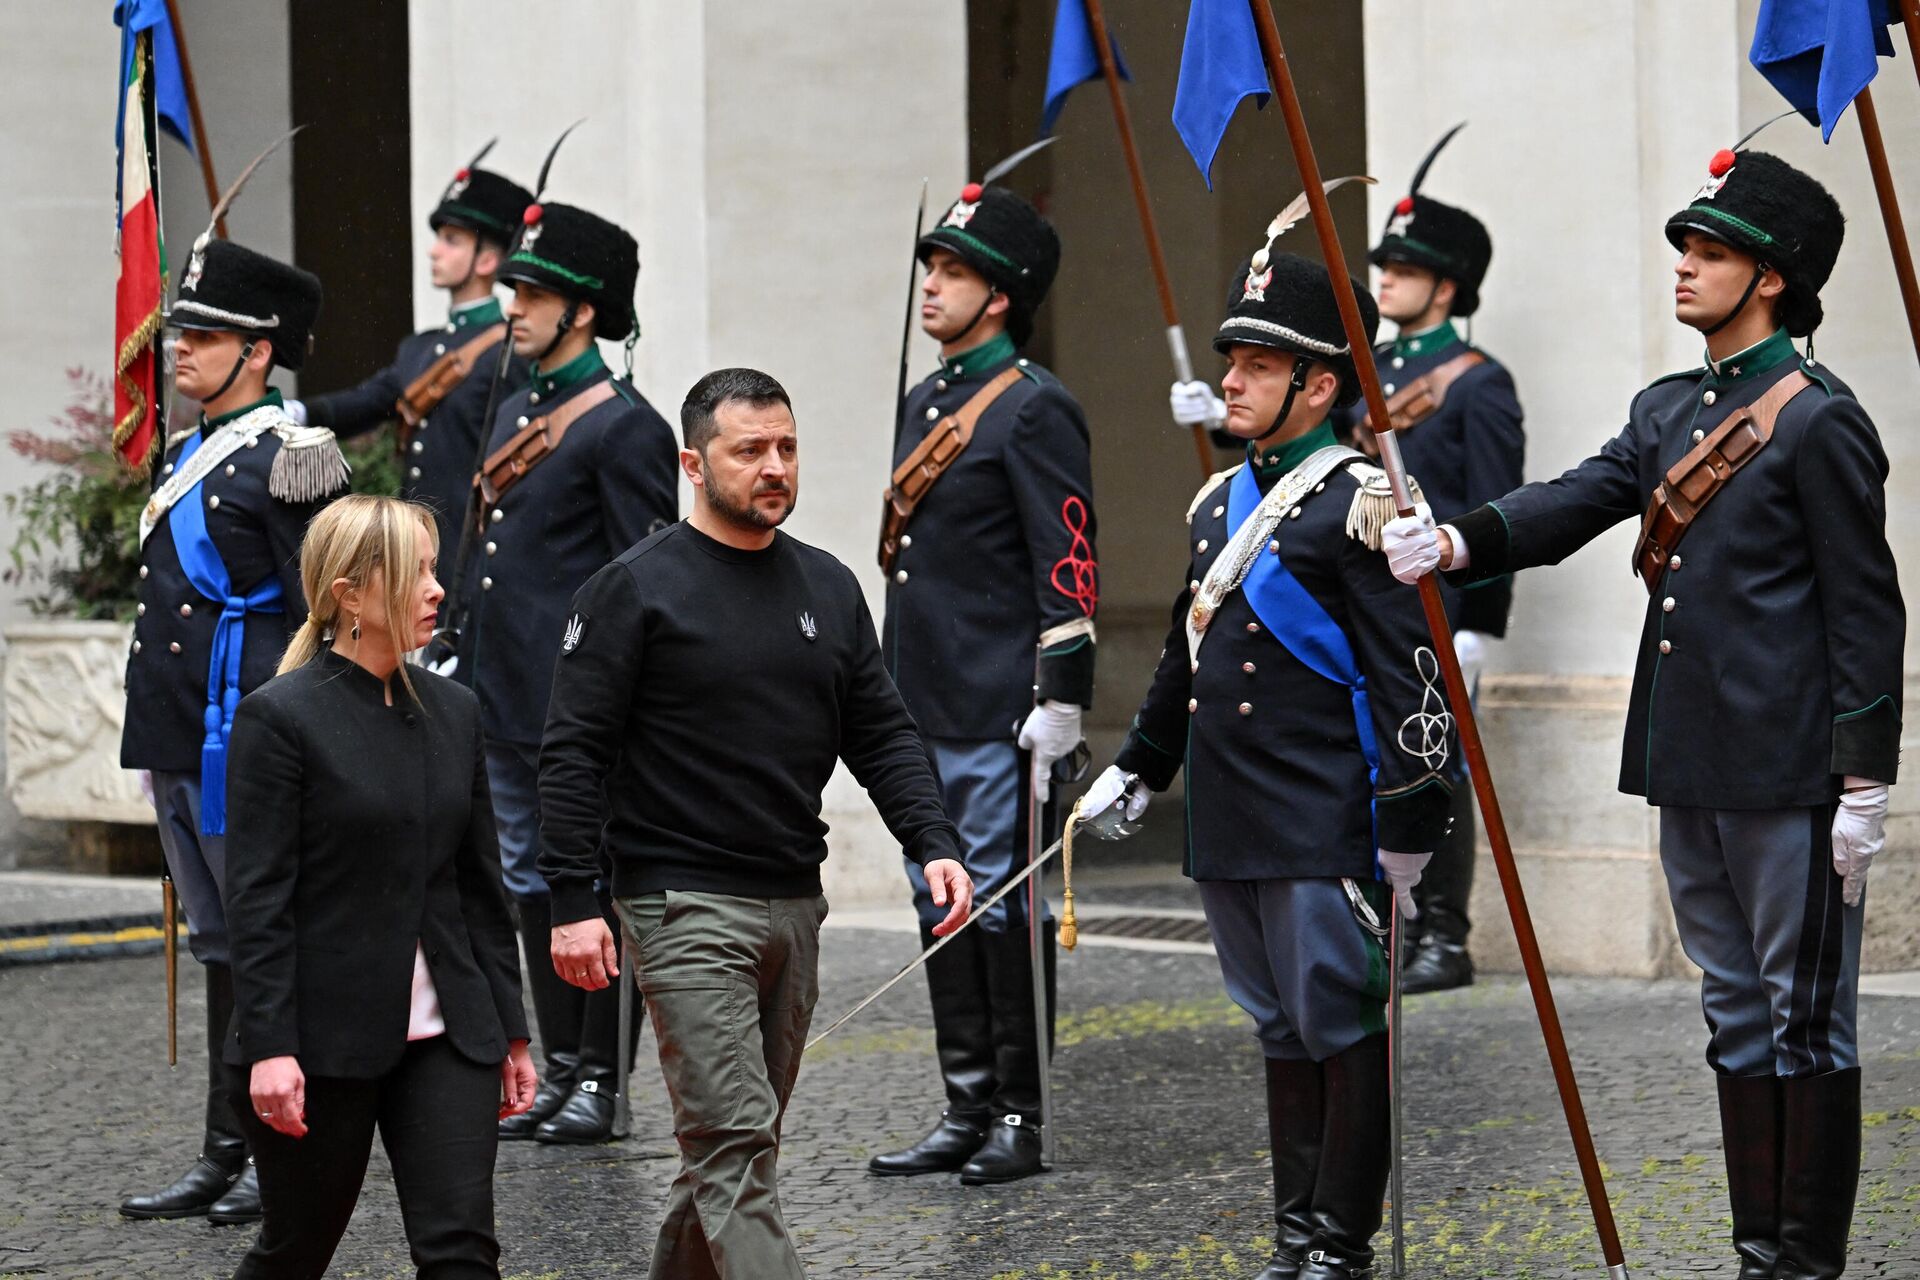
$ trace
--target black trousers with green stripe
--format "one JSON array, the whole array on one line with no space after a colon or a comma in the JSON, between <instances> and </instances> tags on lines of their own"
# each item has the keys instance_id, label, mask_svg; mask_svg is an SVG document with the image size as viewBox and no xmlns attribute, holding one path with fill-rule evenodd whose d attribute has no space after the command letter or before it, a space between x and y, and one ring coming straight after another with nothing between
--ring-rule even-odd
<instances>
[{"instance_id":1,"label":"black trousers with green stripe","mask_svg":"<svg viewBox=\"0 0 1920 1280\"><path fill-rule=\"evenodd\" d=\"M1385 1029L1385 1002L1389 991L1385 944L1363 925L1343 881L1335 878L1274 879L1247 881L1200 881L1198 887L1229 997L1254 1019L1256 1033L1266 1058L1322 1061ZM1370 881L1356 885L1378 922L1387 923L1391 897L1383 884Z\"/></svg>"},{"instance_id":2,"label":"black trousers with green stripe","mask_svg":"<svg viewBox=\"0 0 1920 1280\"><path fill-rule=\"evenodd\" d=\"M1710 1036L1706 1057L1716 1071L1724 1075L1804 1077L1857 1067L1857 990L1864 903L1850 908L1842 902L1842 879L1832 868L1830 833L1833 807L1823 806L1759 810L1665 807L1660 810L1661 855L1683 949L1703 971L1702 1005Z\"/></svg>"}]
</instances>

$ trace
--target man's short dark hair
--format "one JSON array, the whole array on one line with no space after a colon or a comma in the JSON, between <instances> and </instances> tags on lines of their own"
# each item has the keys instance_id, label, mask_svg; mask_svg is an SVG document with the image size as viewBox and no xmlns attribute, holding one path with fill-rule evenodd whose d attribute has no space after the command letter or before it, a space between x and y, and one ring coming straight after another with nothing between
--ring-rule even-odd
<instances>
[{"instance_id":1,"label":"man's short dark hair","mask_svg":"<svg viewBox=\"0 0 1920 1280\"><path fill-rule=\"evenodd\" d=\"M778 381L766 373L748 368L724 368L705 375L687 393L680 412L685 447L704 454L706 447L719 432L715 416L720 405L740 400L752 408L764 408L776 403L792 408L788 393Z\"/></svg>"}]
</instances>

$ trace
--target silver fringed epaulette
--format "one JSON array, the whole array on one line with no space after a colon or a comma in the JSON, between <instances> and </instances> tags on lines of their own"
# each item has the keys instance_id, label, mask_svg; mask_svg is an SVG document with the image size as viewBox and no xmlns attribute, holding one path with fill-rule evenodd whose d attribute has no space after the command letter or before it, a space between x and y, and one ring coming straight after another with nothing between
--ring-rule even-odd
<instances>
[{"instance_id":1,"label":"silver fringed epaulette","mask_svg":"<svg viewBox=\"0 0 1920 1280\"><path fill-rule=\"evenodd\" d=\"M1398 516L1398 510L1386 472L1377 466L1355 462L1348 467L1349 473L1358 483L1349 511L1346 526L1346 533L1374 551L1382 550L1384 525ZM1423 500L1418 483L1409 476L1409 486L1415 504Z\"/></svg>"},{"instance_id":2,"label":"silver fringed epaulette","mask_svg":"<svg viewBox=\"0 0 1920 1280\"><path fill-rule=\"evenodd\" d=\"M164 447L168 452L198 432L200 428L197 424L183 430L171 432L167 436Z\"/></svg>"},{"instance_id":3,"label":"silver fringed epaulette","mask_svg":"<svg viewBox=\"0 0 1920 1280\"><path fill-rule=\"evenodd\" d=\"M1185 512L1185 522L1190 525L1193 517L1205 497L1224 481L1228 480L1244 467L1244 462L1214 474L1200 487Z\"/></svg>"},{"instance_id":4,"label":"silver fringed epaulette","mask_svg":"<svg viewBox=\"0 0 1920 1280\"><path fill-rule=\"evenodd\" d=\"M277 500L293 503L313 502L343 489L349 482L351 469L340 450L334 432L325 427L296 425L289 419L272 427L282 446L272 464L268 481L269 494Z\"/></svg>"}]
</instances>

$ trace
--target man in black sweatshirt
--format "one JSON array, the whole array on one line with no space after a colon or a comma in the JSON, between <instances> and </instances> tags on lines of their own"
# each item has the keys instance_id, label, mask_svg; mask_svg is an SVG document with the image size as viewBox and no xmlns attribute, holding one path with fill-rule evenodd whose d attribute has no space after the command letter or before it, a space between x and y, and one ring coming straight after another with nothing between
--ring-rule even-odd
<instances>
[{"instance_id":1,"label":"man in black sweatshirt","mask_svg":"<svg viewBox=\"0 0 1920 1280\"><path fill-rule=\"evenodd\" d=\"M945 936L966 921L973 894L919 734L884 667L874 624L854 573L829 554L777 532L797 499L797 436L788 394L772 377L749 369L723 369L700 380L683 403L681 464L696 494L693 516L644 540L586 582L565 625L540 760L541 870L552 890L552 961L561 978L592 991L619 977L616 946L595 902L603 843L612 861L614 903L631 939L668 1086L683 1163L664 1213L649 1277L714 1276L767 1280L804 1275L779 1211L775 1174L781 1119L796 1076L817 991L818 931L827 909L818 872L827 852L821 792L843 759L948 913L933 932Z\"/></svg>"}]
</instances>

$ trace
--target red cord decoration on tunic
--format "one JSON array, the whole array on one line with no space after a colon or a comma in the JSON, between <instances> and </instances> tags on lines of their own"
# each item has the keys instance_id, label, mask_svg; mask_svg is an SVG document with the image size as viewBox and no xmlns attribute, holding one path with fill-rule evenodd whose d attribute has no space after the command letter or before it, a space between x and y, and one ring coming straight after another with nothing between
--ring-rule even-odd
<instances>
[{"instance_id":1,"label":"red cord decoration on tunic","mask_svg":"<svg viewBox=\"0 0 1920 1280\"><path fill-rule=\"evenodd\" d=\"M1097 568L1091 545L1085 536L1088 520L1086 504L1078 496L1069 496L1062 505L1062 519L1071 536L1067 555L1054 564L1050 577L1054 589L1076 602L1085 617L1094 617L1098 599ZM1063 570L1068 579L1063 582Z\"/></svg>"}]
</instances>

